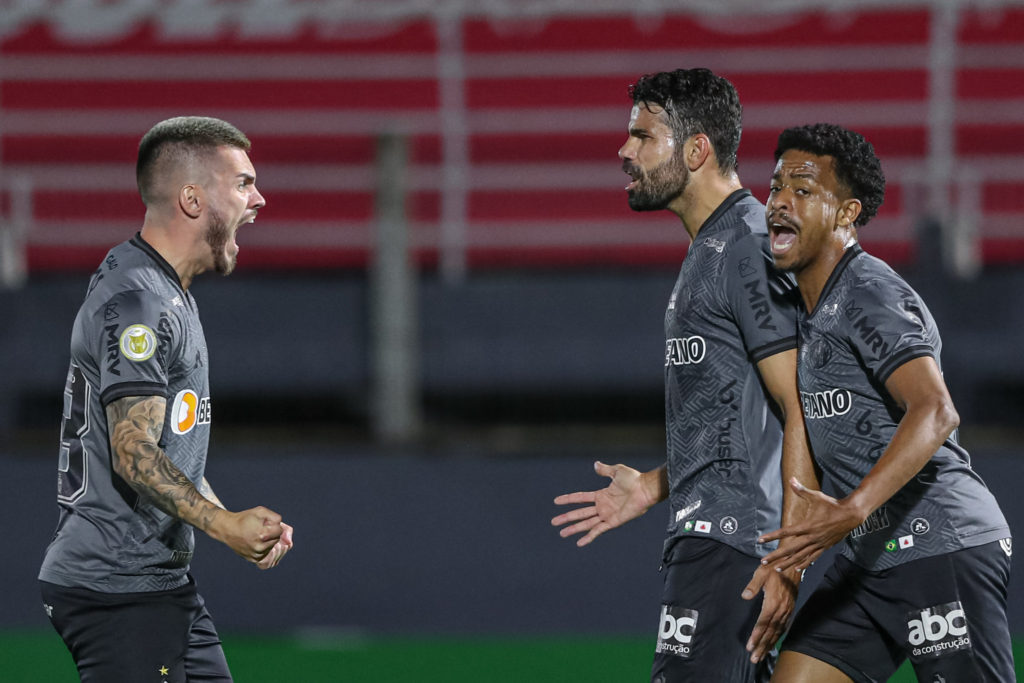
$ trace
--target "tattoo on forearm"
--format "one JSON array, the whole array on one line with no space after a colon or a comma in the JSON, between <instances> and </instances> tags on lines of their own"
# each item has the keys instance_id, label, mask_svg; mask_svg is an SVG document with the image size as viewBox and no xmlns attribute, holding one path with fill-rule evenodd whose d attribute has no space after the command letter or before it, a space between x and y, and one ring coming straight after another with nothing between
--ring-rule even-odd
<instances>
[{"instance_id":1,"label":"tattoo on forearm","mask_svg":"<svg viewBox=\"0 0 1024 683\"><path fill-rule=\"evenodd\" d=\"M210 485L207 479L204 476L199 485L198 489L202 496L215 505L220 508L226 509L225 507Z\"/></svg>"},{"instance_id":2,"label":"tattoo on forearm","mask_svg":"<svg viewBox=\"0 0 1024 683\"><path fill-rule=\"evenodd\" d=\"M117 400L106 406L115 471L137 492L151 501L166 513L182 519L205 531L209 527L219 510L208 502L192 483L170 460L159 446L160 435L163 429L166 400L162 397L128 397Z\"/></svg>"}]
</instances>

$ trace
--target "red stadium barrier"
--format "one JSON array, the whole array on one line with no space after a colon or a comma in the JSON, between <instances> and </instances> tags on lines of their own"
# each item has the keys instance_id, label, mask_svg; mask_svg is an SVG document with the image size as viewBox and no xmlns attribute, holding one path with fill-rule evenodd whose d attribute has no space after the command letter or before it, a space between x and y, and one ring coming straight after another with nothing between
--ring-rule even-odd
<instances>
[{"instance_id":1,"label":"red stadium barrier","mask_svg":"<svg viewBox=\"0 0 1024 683\"><path fill-rule=\"evenodd\" d=\"M671 215L639 216L627 208L616 151L624 139L629 109L627 85L643 72L706 65L734 80L745 106L745 130L740 152L740 175L761 199L766 192L775 138L782 127L826 119L856 128L875 143L890 182L886 204L861 237L869 250L899 262L913 255L914 226L922 209L929 148L929 11L805 12L762 17L606 16L498 21L471 17L460 22L465 109L457 111L468 146L463 184L453 188L445 173L448 110L439 76L442 47L432 21L323 25L295 21L254 34L225 20L205 36L177 36L155 19L89 38L87 25L72 36L59 22L25 24L0 38L0 172L6 188L17 177L31 193L30 267L34 270L91 268L106 249L141 224L142 208L134 188L133 165L136 141L153 123L168 116L190 113L219 116L238 124L253 140L253 158L268 206L239 237L245 267L343 268L364 266L372 237L374 135L389 129L405 130L410 140L409 217L420 262L437 263L451 192L464 195L464 252L473 267L677 264L686 238ZM957 157L953 192L979 198L976 220L982 256L991 263L1024 262L1024 105L1024 9L965 11L958 28L954 146Z\"/></svg>"}]
</instances>

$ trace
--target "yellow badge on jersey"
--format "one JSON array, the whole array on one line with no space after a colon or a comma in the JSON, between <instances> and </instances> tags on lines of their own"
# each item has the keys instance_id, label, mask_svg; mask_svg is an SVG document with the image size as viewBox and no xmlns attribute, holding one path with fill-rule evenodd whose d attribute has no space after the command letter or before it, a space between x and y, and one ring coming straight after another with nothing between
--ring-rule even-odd
<instances>
[{"instance_id":1,"label":"yellow badge on jersey","mask_svg":"<svg viewBox=\"0 0 1024 683\"><path fill-rule=\"evenodd\" d=\"M155 333L148 327L141 324L134 324L127 327L122 333L119 340L119 347L122 354L131 361L139 362L147 360L153 356L157 347Z\"/></svg>"}]
</instances>

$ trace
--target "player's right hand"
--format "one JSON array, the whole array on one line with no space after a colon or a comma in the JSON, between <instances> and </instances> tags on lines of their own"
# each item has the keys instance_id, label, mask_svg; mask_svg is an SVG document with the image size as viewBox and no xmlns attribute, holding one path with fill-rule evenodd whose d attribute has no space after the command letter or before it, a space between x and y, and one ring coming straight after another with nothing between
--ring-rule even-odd
<instances>
[{"instance_id":1,"label":"player's right hand","mask_svg":"<svg viewBox=\"0 0 1024 683\"><path fill-rule=\"evenodd\" d=\"M283 532L280 515L267 508L260 506L236 513L224 510L220 516L224 521L217 525L217 533L214 537L226 544L237 554L250 562L259 563L275 547Z\"/></svg>"},{"instance_id":2,"label":"player's right hand","mask_svg":"<svg viewBox=\"0 0 1024 683\"><path fill-rule=\"evenodd\" d=\"M607 530L617 527L645 513L657 500L651 498L643 479L646 475L630 467L620 464L611 466L598 461L593 465L597 474L611 479L610 484L603 490L558 495L554 500L557 505L580 504L591 504L587 506L576 508L553 518L551 522L555 527L570 523L559 531L562 538L586 532L577 542L577 546L582 547L590 543Z\"/></svg>"}]
</instances>

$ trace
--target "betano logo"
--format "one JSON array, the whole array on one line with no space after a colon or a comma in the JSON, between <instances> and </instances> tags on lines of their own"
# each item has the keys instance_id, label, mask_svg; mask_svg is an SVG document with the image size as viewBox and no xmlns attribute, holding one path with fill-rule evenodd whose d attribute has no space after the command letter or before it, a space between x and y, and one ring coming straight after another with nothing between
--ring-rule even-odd
<instances>
[{"instance_id":1,"label":"betano logo","mask_svg":"<svg viewBox=\"0 0 1024 683\"><path fill-rule=\"evenodd\" d=\"M706 351L706 342L701 336L696 336L681 338L669 338L666 343L666 366L673 365L687 365L700 363L704 358Z\"/></svg>"},{"instance_id":2,"label":"betano logo","mask_svg":"<svg viewBox=\"0 0 1024 683\"><path fill-rule=\"evenodd\" d=\"M805 419L816 419L843 415L850 411L852 400L850 392L845 389L832 389L813 393L801 392L801 396L804 409Z\"/></svg>"},{"instance_id":3,"label":"betano logo","mask_svg":"<svg viewBox=\"0 0 1024 683\"><path fill-rule=\"evenodd\" d=\"M183 435L189 432L198 424L210 424L212 409L209 397L204 397L200 399L194 391L187 389L178 392L172 405L171 418L172 431L176 434Z\"/></svg>"}]
</instances>

